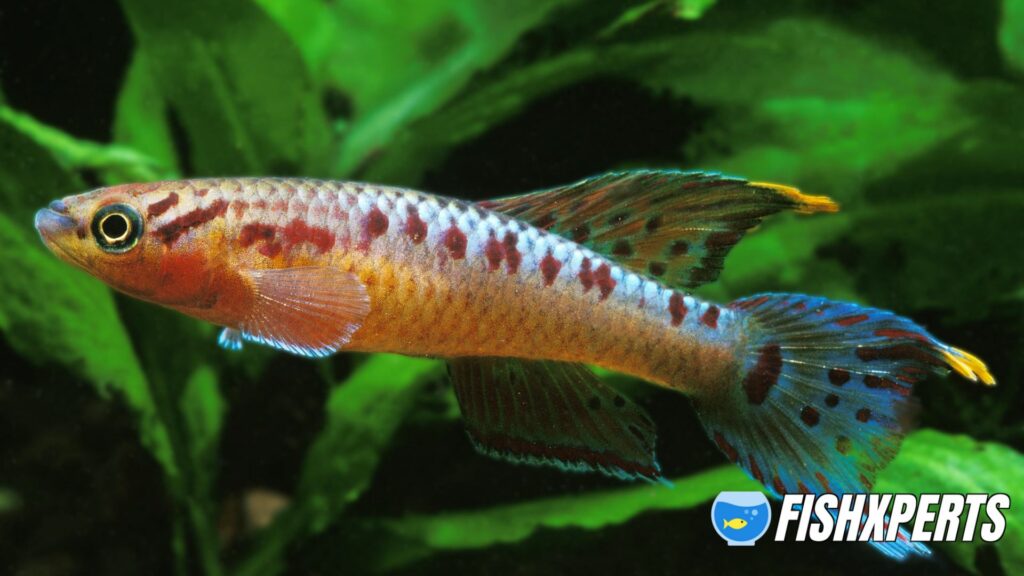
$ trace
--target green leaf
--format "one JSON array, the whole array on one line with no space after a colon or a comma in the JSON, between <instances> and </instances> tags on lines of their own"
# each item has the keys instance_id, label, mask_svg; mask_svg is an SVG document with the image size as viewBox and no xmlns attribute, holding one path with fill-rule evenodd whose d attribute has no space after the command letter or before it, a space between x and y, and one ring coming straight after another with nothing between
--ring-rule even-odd
<instances>
[{"instance_id":1,"label":"green leaf","mask_svg":"<svg viewBox=\"0 0 1024 576\"><path fill-rule=\"evenodd\" d=\"M282 568L283 555L289 543L295 538L324 530L353 502L368 488L382 454L414 403L416 395L422 386L443 373L443 364L437 361L382 354L371 355L346 381L331 392L326 405L327 416L324 428L308 452L293 503L256 542L252 553L235 573L239 575L252 576L278 573Z\"/></svg>"},{"instance_id":2,"label":"green leaf","mask_svg":"<svg viewBox=\"0 0 1024 576\"><path fill-rule=\"evenodd\" d=\"M180 409L188 436L190 457L192 462L206 489L212 487L214 476L211 472L216 469L217 459L217 450L226 407L218 386L217 375L210 366L199 366L193 373L186 384L180 400Z\"/></svg>"},{"instance_id":3,"label":"green leaf","mask_svg":"<svg viewBox=\"0 0 1024 576\"><path fill-rule=\"evenodd\" d=\"M1002 12L998 37L999 45L1007 62L1019 73L1024 73L1024 0L1002 0Z\"/></svg>"},{"instance_id":4,"label":"green leaf","mask_svg":"<svg viewBox=\"0 0 1024 576\"><path fill-rule=\"evenodd\" d=\"M1002 444L978 441L963 435L951 435L933 430L919 430L906 438L897 457L879 476L875 491L882 493L987 493L1007 493L1012 502L1020 502L1024 495L1024 455ZM1016 574L1024 572L1024 509L1012 507L1003 511L1007 523L1003 538L995 543L1005 574ZM983 542L977 540L973 542L948 543L938 544L955 560L969 570L975 570L975 554Z\"/></svg>"},{"instance_id":5,"label":"green leaf","mask_svg":"<svg viewBox=\"0 0 1024 576\"><path fill-rule=\"evenodd\" d=\"M115 142L126 145L152 158L169 172L164 176L170 179L177 177L178 160L168 120L168 106L155 81L147 58L141 50L137 50L133 56L117 99L116 112L113 129L113 137Z\"/></svg>"},{"instance_id":6,"label":"green leaf","mask_svg":"<svg viewBox=\"0 0 1024 576\"><path fill-rule=\"evenodd\" d=\"M132 181L157 179L168 176L169 172L154 160L130 148L114 145L106 145L75 138L55 128L46 125L27 115L4 106L0 106L0 121L21 132L46 149L65 167L72 170L89 169L99 171L110 181Z\"/></svg>"},{"instance_id":7,"label":"green leaf","mask_svg":"<svg viewBox=\"0 0 1024 576\"><path fill-rule=\"evenodd\" d=\"M263 10L248 0L221 0L214 11L202 0L185 0L169 3L158 0L122 0L122 4L157 86L178 115L187 134L193 170L200 174L316 174L328 147L328 125L319 100L318 90L307 70L298 49L285 32Z\"/></svg>"},{"instance_id":8,"label":"green leaf","mask_svg":"<svg viewBox=\"0 0 1024 576\"><path fill-rule=\"evenodd\" d=\"M475 511L446 513L434 516L412 516L391 520L379 520L374 522L383 533L375 557L378 563L373 568L382 571L390 570L422 559L432 554L448 551L478 549L496 545L521 542L541 531L571 529L596 530L624 523L642 514L660 511L689 509L711 501L723 490L761 490L761 486L734 466L724 466L675 480L672 488L657 484L644 485L572 496L551 498Z\"/></svg>"},{"instance_id":9,"label":"green leaf","mask_svg":"<svg viewBox=\"0 0 1024 576\"><path fill-rule=\"evenodd\" d=\"M336 3L337 34L352 41L334 44L326 74L333 86L351 95L356 114L333 167L333 174L340 176L350 174L391 143L392 138L406 125L429 114L461 90L475 72L493 64L508 51L521 34L539 24L557 8L575 1L537 2L530 0L506 0L502 2L462 0L451 3L404 2L401 9L370 0L359 2Z\"/></svg>"},{"instance_id":10,"label":"green leaf","mask_svg":"<svg viewBox=\"0 0 1024 576\"><path fill-rule=\"evenodd\" d=\"M119 318L109 291L95 280L59 261L40 247L38 241L7 217L0 214L0 264L6 272L0 276L0 329L13 349L21 355L38 363L56 363L92 382L102 395L117 395L139 415L141 438L170 476L177 473L166 430L158 417L143 374Z\"/></svg>"}]
</instances>

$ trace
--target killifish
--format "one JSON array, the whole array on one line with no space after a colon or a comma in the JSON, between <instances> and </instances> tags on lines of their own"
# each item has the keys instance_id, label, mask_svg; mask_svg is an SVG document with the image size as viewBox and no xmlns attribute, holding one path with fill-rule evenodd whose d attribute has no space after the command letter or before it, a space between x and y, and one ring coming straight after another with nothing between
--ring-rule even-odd
<instances>
[{"instance_id":1,"label":"killifish","mask_svg":"<svg viewBox=\"0 0 1024 576\"><path fill-rule=\"evenodd\" d=\"M481 452L503 459L630 478L660 479L655 425L643 408L596 377L589 364L628 374L689 395L710 438L725 455L774 494L870 491L877 471L892 459L905 432L913 385L931 372L951 368L971 381L995 382L979 358L941 342L916 323L887 311L798 294L762 293L722 305L698 299L687 291L716 279L731 248L766 217L785 210L806 214L837 211L834 201L789 187L700 172L632 171L605 174L572 184L477 204L406 189L361 183L269 178L191 180L114 186L64 198L37 212L35 223L46 245L60 258L87 271L119 291L224 327L219 342L230 349L252 341L313 358L343 350L386 352L446 359L469 437ZM924 549L905 542L879 545L896 557Z\"/></svg>"},{"instance_id":2,"label":"killifish","mask_svg":"<svg viewBox=\"0 0 1024 576\"><path fill-rule=\"evenodd\" d=\"M733 518L735 519L727 520L723 519L723 529L728 528L738 530L743 528L747 526L747 521L741 518Z\"/></svg>"}]
</instances>

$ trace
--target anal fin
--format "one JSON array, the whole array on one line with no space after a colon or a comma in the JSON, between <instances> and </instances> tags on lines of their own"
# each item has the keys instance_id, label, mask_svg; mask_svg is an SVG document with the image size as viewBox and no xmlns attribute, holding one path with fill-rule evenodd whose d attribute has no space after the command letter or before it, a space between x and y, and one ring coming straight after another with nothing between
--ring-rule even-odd
<instances>
[{"instance_id":1,"label":"anal fin","mask_svg":"<svg viewBox=\"0 0 1024 576\"><path fill-rule=\"evenodd\" d=\"M599 380L586 366L578 364L499 358L464 358L450 360L450 372L469 436L480 451L491 456L515 462L549 465L572 471L598 471L617 478L661 480L660 468L655 457L656 432L654 424L642 409Z\"/></svg>"}]
</instances>

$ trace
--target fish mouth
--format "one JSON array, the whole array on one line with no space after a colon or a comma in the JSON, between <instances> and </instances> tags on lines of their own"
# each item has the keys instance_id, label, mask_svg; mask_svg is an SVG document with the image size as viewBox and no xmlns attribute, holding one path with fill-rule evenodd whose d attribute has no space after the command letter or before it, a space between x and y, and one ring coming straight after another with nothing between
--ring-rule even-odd
<instances>
[{"instance_id":1,"label":"fish mouth","mask_svg":"<svg viewBox=\"0 0 1024 576\"><path fill-rule=\"evenodd\" d=\"M41 209L35 213L34 224L42 241L50 251L65 260L79 265L78 259L69 251L65 245L69 240L69 235L77 232L77 222L69 215L67 207L63 202L55 201L46 208Z\"/></svg>"},{"instance_id":2,"label":"fish mouth","mask_svg":"<svg viewBox=\"0 0 1024 576\"><path fill-rule=\"evenodd\" d=\"M74 230L76 226L75 220L68 215L67 208L62 202L56 201L47 208L42 209L36 212L34 222L36 228L45 241L65 232Z\"/></svg>"}]
</instances>

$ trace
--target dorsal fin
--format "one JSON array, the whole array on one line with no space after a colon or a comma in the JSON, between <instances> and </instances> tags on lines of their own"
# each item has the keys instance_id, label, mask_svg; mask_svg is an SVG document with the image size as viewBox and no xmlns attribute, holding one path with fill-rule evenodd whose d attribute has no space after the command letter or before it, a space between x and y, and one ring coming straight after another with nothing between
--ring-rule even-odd
<instances>
[{"instance_id":1,"label":"dorsal fin","mask_svg":"<svg viewBox=\"0 0 1024 576\"><path fill-rule=\"evenodd\" d=\"M721 271L726 254L747 232L768 216L784 210L793 210L799 213L834 212L839 207L827 197L804 195L794 188L773 184L757 183L712 173L646 170L608 173L565 186L497 200L481 202L481 206L528 222L533 225L572 240L608 257L639 273L656 277L670 286L693 288L716 279Z\"/></svg>"}]
</instances>

